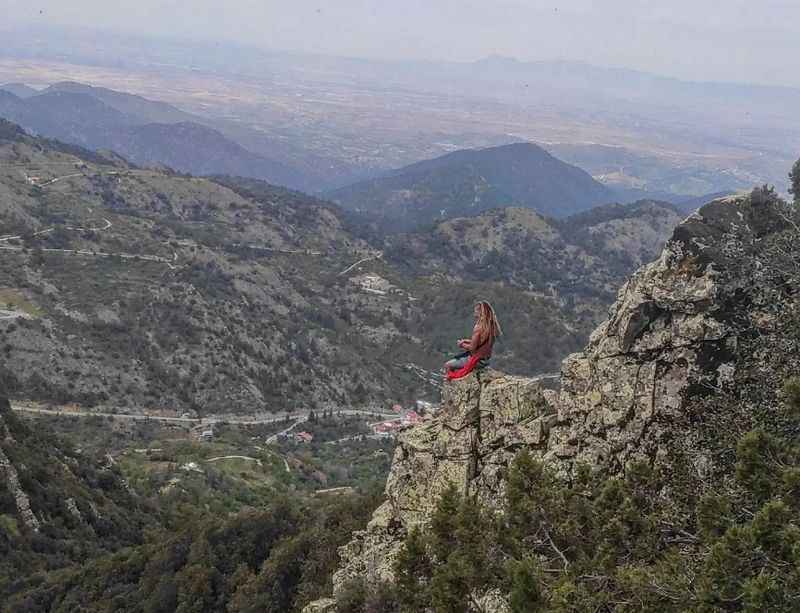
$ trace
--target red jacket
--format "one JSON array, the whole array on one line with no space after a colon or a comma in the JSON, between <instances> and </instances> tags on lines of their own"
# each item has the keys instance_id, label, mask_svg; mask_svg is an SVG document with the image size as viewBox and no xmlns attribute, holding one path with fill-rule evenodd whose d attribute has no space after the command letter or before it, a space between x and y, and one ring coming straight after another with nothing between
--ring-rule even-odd
<instances>
[{"instance_id":1,"label":"red jacket","mask_svg":"<svg viewBox=\"0 0 800 613\"><path fill-rule=\"evenodd\" d=\"M462 378L471 373L476 367L480 361L481 358L477 357L479 356L472 355L465 366L458 370L452 370L448 371L446 376L448 380L453 380Z\"/></svg>"}]
</instances>

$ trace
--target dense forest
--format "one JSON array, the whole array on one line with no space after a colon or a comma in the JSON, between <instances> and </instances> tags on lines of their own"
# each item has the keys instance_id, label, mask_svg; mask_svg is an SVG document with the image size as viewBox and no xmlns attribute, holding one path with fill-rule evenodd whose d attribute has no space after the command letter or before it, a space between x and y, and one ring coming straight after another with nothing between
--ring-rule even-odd
<instances>
[{"instance_id":1,"label":"dense forest","mask_svg":"<svg viewBox=\"0 0 800 613\"><path fill-rule=\"evenodd\" d=\"M379 487L316 496L299 491L275 492L269 501L231 513L208 495L195 500L130 489L117 466L106 458L82 452L44 427L31 427L8 410L5 400L0 410L0 429L5 438L0 447L0 470L8 462L14 469L14 478L3 480L0 498L0 610L10 613L52 611L210 612L215 611L295 611L330 590L330 578L338 562L337 547L345 543L353 531L361 528L379 501ZM20 518L16 512L21 496L34 513ZM225 490L224 482L205 486Z\"/></svg>"},{"instance_id":2,"label":"dense forest","mask_svg":"<svg viewBox=\"0 0 800 613\"><path fill-rule=\"evenodd\" d=\"M194 613L203 611L272 612L298 611L310 601L330 591L330 577L338 561L336 548L344 544L352 532L362 526L375 502L375 496L351 494L317 500L290 498L278 499L262 508L242 512L230 518L207 517L185 522L181 529L168 533L154 527L144 543L137 547L124 549L86 564L47 573L29 573L24 581L0 581L0 585L9 585L2 611L13 612L124 611L145 613L162 612Z\"/></svg>"}]
</instances>

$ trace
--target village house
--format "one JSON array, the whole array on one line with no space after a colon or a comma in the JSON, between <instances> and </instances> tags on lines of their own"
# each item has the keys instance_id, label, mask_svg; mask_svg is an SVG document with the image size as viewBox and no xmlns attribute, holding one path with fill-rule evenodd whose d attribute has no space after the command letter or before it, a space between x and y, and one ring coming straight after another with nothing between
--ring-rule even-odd
<instances>
[{"instance_id":1,"label":"village house","mask_svg":"<svg viewBox=\"0 0 800 613\"><path fill-rule=\"evenodd\" d=\"M406 412L401 421L402 425L416 425L422 421L421 416L415 411L411 410Z\"/></svg>"},{"instance_id":2,"label":"village house","mask_svg":"<svg viewBox=\"0 0 800 613\"><path fill-rule=\"evenodd\" d=\"M310 443L314 438L312 434L304 431L296 434L294 439L298 442L305 443Z\"/></svg>"},{"instance_id":3,"label":"village house","mask_svg":"<svg viewBox=\"0 0 800 613\"><path fill-rule=\"evenodd\" d=\"M387 421L373 425L373 431L375 435L386 436L386 437L391 436L401 427L401 423L398 421Z\"/></svg>"}]
</instances>

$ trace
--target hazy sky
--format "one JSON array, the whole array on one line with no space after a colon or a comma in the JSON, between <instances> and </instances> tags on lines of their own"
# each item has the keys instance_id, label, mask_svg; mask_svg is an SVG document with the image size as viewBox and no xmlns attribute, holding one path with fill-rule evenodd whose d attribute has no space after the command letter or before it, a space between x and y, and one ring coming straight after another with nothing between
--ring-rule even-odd
<instances>
[{"instance_id":1,"label":"hazy sky","mask_svg":"<svg viewBox=\"0 0 800 613\"><path fill-rule=\"evenodd\" d=\"M623 66L690 79L800 85L800 0L527 0L141 0L0 0L4 24L77 25L122 30L139 34L170 35L207 40L228 40L271 48L361 57L472 60L491 54L503 54L525 60L574 59L601 65Z\"/></svg>"}]
</instances>

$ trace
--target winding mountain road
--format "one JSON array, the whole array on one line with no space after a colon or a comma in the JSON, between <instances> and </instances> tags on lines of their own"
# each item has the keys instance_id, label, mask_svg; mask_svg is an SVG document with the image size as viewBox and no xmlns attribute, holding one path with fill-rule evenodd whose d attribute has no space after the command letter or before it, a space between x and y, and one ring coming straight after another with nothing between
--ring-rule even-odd
<instances>
[{"instance_id":1,"label":"winding mountain road","mask_svg":"<svg viewBox=\"0 0 800 613\"><path fill-rule=\"evenodd\" d=\"M62 253L74 255L111 258L116 257L125 260L137 260L154 262L167 264L169 266L174 268L174 263L177 259L177 254L171 259L160 256L144 254L116 253L112 253L97 251L48 248L42 248L41 251L47 253ZM26 249L22 247L0 246L0 250L20 252Z\"/></svg>"},{"instance_id":2,"label":"winding mountain road","mask_svg":"<svg viewBox=\"0 0 800 613\"><path fill-rule=\"evenodd\" d=\"M0 320L21 319L31 319L30 315L23 311L15 311L0 309Z\"/></svg>"},{"instance_id":3,"label":"winding mountain road","mask_svg":"<svg viewBox=\"0 0 800 613\"><path fill-rule=\"evenodd\" d=\"M231 455L227 456L221 456L207 459L205 462L211 463L223 460L236 459L255 462L257 465L262 466L262 462L260 459L247 456L237 455Z\"/></svg>"},{"instance_id":4,"label":"winding mountain road","mask_svg":"<svg viewBox=\"0 0 800 613\"><path fill-rule=\"evenodd\" d=\"M353 269L360 265L369 261L383 258L384 253L380 252L378 254L366 257L359 260L339 273L338 272L338 276L342 276L349 272Z\"/></svg>"},{"instance_id":5,"label":"winding mountain road","mask_svg":"<svg viewBox=\"0 0 800 613\"><path fill-rule=\"evenodd\" d=\"M141 413L137 414L79 410L75 411L56 408L48 409L11 402L12 410L22 413L72 417L103 417L135 421L158 421L166 423L181 423L208 426L219 423L224 423L238 425L255 425L270 424L284 421L288 418L296 422L289 427L269 438L274 438L290 431L300 423L307 421L312 411L305 411L296 413L276 415L267 417L254 417L240 418L218 415L211 415L201 418L178 417L149 415ZM363 409L343 409L337 412L343 415L355 415L396 417L396 414L382 413L378 411Z\"/></svg>"}]
</instances>

